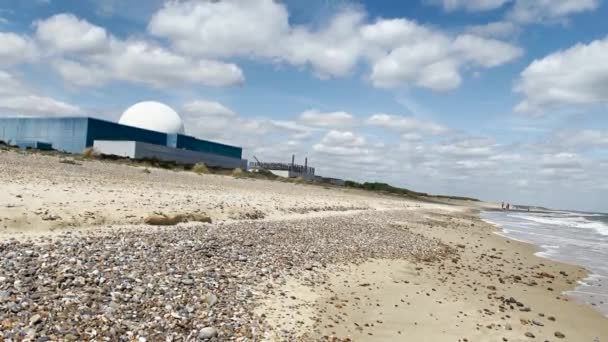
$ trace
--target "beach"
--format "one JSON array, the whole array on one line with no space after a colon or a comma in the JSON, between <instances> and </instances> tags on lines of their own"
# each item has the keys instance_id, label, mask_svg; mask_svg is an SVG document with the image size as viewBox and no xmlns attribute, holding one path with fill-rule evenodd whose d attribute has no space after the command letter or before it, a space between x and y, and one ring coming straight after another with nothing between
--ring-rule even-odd
<instances>
[{"instance_id":1,"label":"beach","mask_svg":"<svg viewBox=\"0 0 608 342\"><path fill-rule=\"evenodd\" d=\"M253 340L453 341L605 341L608 337L608 319L590 305L584 305L565 294L590 274L584 268L539 257L537 246L498 235L501 229L480 219L480 211L498 207L492 203L431 198L407 198L345 188L169 170L107 161L79 159L0 150L0 286L0 340ZM189 218L206 217L212 222L191 221L167 226L154 226L144 223L152 215L178 215Z\"/></svg>"}]
</instances>

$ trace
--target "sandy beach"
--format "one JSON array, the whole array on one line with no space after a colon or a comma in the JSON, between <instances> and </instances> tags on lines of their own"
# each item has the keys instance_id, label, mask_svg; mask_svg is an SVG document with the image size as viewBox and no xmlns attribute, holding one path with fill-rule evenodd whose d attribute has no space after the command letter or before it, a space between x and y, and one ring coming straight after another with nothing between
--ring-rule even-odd
<instances>
[{"instance_id":1,"label":"sandy beach","mask_svg":"<svg viewBox=\"0 0 608 342\"><path fill-rule=\"evenodd\" d=\"M588 306L580 305L563 294L588 274L583 268L534 257L535 247L497 235L495 227L480 220L478 211L494 204L466 201L427 199L417 200L343 188L177 171L92 160L84 160L0 150L0 340L132 340L147 341L226 340L315 341L320 340L387 341L607 341L608 319ZM169 226L152 226L144 223L147 217L160 214L206 215L212 223L191 221Z\"/></svg>"}]
</instances>

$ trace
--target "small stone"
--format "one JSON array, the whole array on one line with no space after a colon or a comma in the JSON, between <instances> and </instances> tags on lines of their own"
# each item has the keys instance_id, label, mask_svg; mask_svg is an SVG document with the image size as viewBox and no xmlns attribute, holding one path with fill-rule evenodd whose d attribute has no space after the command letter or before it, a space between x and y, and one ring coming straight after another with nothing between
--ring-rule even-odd
<instances>
[{"instance_id":1,"label":"small stone","mask_svg":"<svg viewBox=\"0 0 608 342\"><path fill-rule=\"evenodd\" d=\"M32 316L29 321L31 325L34 325L38 323L42 320L42 317L38 314L36 314Z\"/></svg>"},{"instance_id":2,"label":"small stone","mask_svg":"<svg viewBox=\"0 0 608 342\"><path fill-rule=\"evenodd\" d=\"M21 306L17 304L14 304L10 306L10 311L14 313L17 313L21 311L22 309L22 307Z\"/></svg>"},{"instance_id":3,"label":"small stone","mask_svg":"<svg viewBox=\"0 0 608 342\"><path fill-rule=\"evenodd\" d=\"M543 326L545 325L541 322L534 320L532 320L532 323L535 325L539 326Z\"/></svg>"},{"instance_id":4,"label":"small stone","mask_svg":"<svg viewBox=\"0 0 608 342\"><path fill-rule=\"evenodd\" d=\"M309 271L313 269L313 268L312 264L308 264L308 263L304 265L304 269L306 270L310 270Z\"/></svg>"},{"instance_id":5,"label":"small stone","mask_svg":"<svg viewBox=\"0 0 608 342\"><path fill-rule=\"evenodd\" d=\"M534 334L530 332L526 332L525 335L526 337L531 338L535 338L535 335Z\"/></svg>"},{"instance_id":6,"label":"small stone","mask_svg":"<svg viewBox=\"0 0 608 342\"><path fill-rule=\"evenodd\" d=\"M556 318L553 316L549 316L547 319L551 321L556 321Z\"/></svg>"},{"instance_id":7,"label":"small stone","mask_svg":"<svg viewBox=\"0 0 608 342\"><path fill-rule=\"evenodd\" d=\"M218 332L216 328L212 327L205 327L199 331L198 338L203 340L210 339L217 336L218 334Z\"/></svg>"},{"instance_id":8,"label":"small stone","mask_svg":"<svg viewBox=\"0 0 608 342\"><path fill-rule=\"evenodd\" d=\"M209 306L209 307L213 307L218 301L218 299L216 295L211 293L209 294L208 294L205 300Z\"/></svg>"},{"instance_id":9,"label":"small stone","mask_svg":"<svg viewBox=\"0 0 608 342\"><path fill-rule=\"evenodd\" d=\"M72 334L68 334L64 336L64 337L66 341L77 341L78 339L78 337Z\"/></svg>"},{"instance_id":10,"label":"small stone","mask_svg":"<svg viewBox=\"0 0 608 342\"><path fill-rule=\"evenodd\" d=\"M512 331L512 327L511 324L508 323L505 325L505 329L510 331L511 329Z\"/></svg>"},{"instance_id":11,"label":"small stone","mask_svg":"<svg viewBox=\"0 0 608 342\"><path fill-rule=\"evenodd\" d=\"M565 335L562 333L558 331L557 330L554 334L554 336L561 339L561 338L565 338Z\"/></svg>"}]
</instances>

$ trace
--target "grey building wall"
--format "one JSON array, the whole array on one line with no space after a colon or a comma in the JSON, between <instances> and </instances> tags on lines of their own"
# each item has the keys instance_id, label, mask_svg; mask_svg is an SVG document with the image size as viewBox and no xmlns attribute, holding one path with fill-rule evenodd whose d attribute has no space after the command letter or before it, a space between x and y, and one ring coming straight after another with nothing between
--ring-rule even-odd
<instances>
[{"instance_id":1,"label":"grey building wall","mask_svg":"<svg viewBox=\"0 0 608 342\"><path fill-rule=\"evenodd\" d=\"M156 159L166 161L171 161L184 164L194 164L202 162L211 167L234 168L241 168L246 169L247 161L239 158L233 158L207 153L174 148L166 146L157 145L133 141L104 141L96 140L93 147L100 153L108 155L114 155L132 158L133 159Z\"/></svg>"}]
</instances>

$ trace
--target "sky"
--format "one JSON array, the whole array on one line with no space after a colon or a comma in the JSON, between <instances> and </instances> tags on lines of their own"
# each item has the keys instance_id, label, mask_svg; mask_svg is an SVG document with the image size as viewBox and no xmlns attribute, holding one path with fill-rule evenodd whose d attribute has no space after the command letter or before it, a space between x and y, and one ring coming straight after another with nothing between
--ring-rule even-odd
<instances>
[{"instance_id":1,"label":"sky","mask_svg":"<svg viewBox=\"0 0 608 342\"><path fill-rule=\"evenodd\" d=\"M0 0L0 116L89 116L116 121L127 107L142 100L164 101L183 117L187 135L242 146L245 158L288 163L293 153L301 164L306 156L319 175L361 181L378 181L429 193L468 196L490 201L547 206L554 208L608 212L608 3L604 0L417 0L408 1L288 0L165 1L107 0Z\"/></svg>"}]
</instances>

